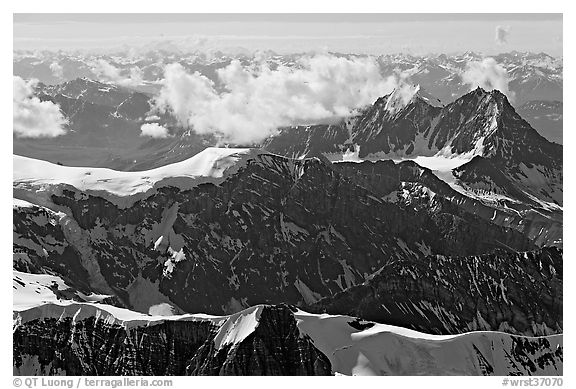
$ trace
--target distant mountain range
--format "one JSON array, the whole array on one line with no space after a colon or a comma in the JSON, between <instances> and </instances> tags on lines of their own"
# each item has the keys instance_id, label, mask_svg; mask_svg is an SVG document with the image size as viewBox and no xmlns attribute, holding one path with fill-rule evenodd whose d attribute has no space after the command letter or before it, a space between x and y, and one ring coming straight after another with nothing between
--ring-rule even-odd
<instances>
[{"instance_id":1,"label":"distant mountain range","mask_svg":"<svg viewBox=\"0 0 576 389\"><path fill-rule=\"evenodd\" d=\"M562 133L563 127L563 105L562 101L533 100L535 101L530 101L517 108L517 112L534 128L542 135L551 141L561 144L563 139Z\"/></svg>"},{"instance_id":2,"label":"distant mountain range","mask_svg":"<svg viewBox=\"0 0 576 389\"><path fill-rule=\"evenodd\" d=\"M126 75L135 67L141 70L143 83L133 86L138 90L151 93L159 89L158 81L162 79L164 66L170 63L180 63L191 73L197 71L218 83L216 71L230 64L233 59L239 60L243 65L252 65L264 60L272 69L279 65L291 67L297 66L299 59L312 54L306 53L281 55L273 52L264 52L253 55L240 53L232 54L221 52L205 53L201 52L183 53L160 48L151 48L150 50L137 53L88 54L44 51L40 52L17 51L14 55L13 66L13 74L26 79L35 78L46 84L56 84L82 77L97 79L100 75L95 64L100 60L106 61ZM477 53L467 52L462 54L452 55L441 54L437 55L415 56L408 54L384 55L376 57L383 76L391 75L401 71L410 83L419 84L444 103L449 103L469 91L470 87L463 82L462 74L470 61L480 61L487 56ZM493 56L497 63L502 65L507 71L509 80L509 88L516 96L515 104L519 106L530 100L562 101L563 58L555 58L543 53L523 53L514 51ZM362 57L362 55L328 53L332 55L349 58ZM55 73L49 66L56 61L62 69Z\"/></svg>"}]
</instances>

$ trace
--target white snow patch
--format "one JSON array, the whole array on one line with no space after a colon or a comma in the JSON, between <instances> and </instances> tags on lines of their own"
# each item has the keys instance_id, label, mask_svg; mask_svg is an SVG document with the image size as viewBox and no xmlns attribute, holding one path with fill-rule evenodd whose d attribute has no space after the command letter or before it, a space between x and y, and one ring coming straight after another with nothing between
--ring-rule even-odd
<instances>
[{"instance_id":1,"label":"white snow patch","mask_svg":"<svg viewBox=\"0 0 576 389\"><path fill-rule=\"evenodd\" d=\"M252 333L253 333L257 326L263 307L264 306L255 306L229 316L221 326L214 340L215 348L219 350L224 346L239 343Z\"/></svg>"},{"instance_id":2,"label":"white snow patch","mask_svg":"<svg viewBox=\"0 0 576 389\"><path fill-rule=\"evenodd\" d=\"M177 309L172 305L168 303L163 303L155 305L154 305L150 307L148 313L153 316L172 316L177 313Z\"/></svg>"},{"instance_id":3,"label":"white snow patch","mask_svg":"<svg viewBox=\"0 0 576 389\"><path fill-rule=\"evenodd\" d=\"M13 199L13 208L29 208L34 207L37 205L30 203L30 202L14 198Z\"/></svg>"},{"instance_id":4,"label":"white snow patch","mask_svg":"<svg viewBox=\"0 0 576 389\"><path fill-rule=\"evenodd\" d=\"M419 165L426 168L437 171L450 171L470 161L472 158L464 157L451 157L435 156L427 157L423 156L419 156L411 160ZM408 158L404 158L403 160L408 160Z\"/></svg>"},{"instance_id":5,"label":"white snow patch","mask_svg":"<svg viewBox=\"0 0 576 389\"><path fill-rule=\"evenodd\" d=\"M168 252L171 256L165 261L164 266L163 275L166 276L170 275L173 271L176 264L186 259L183 248L178 251L173 250L170 246L168 250Z\"/></svg>"}]
</instances>

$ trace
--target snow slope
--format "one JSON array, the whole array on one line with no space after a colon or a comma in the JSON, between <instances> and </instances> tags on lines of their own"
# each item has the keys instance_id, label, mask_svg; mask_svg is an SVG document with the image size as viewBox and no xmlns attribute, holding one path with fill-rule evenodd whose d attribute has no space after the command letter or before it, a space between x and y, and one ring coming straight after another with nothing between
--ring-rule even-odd
<instances>
[{"instance_id":1,"label":"snow slope","mask_svg":"<svg viewBox=\"0 0 576 389\"><path fill-rule=\"evenodd\" d=\"M208 148L186 160L147 171L127 172L103 168L75 167L63 166L40 160L14 155L13 160L13 183L15 190L38 193L56 190L64 185L70 185L85 192L98 194L120 205L125 202L122 198L144 193L163 184L184 188L203 182L217 182L240 166L241 162L259 153L257 150L242 148Z\"/></svg>"},{"instance_id":2,"label":"snow slope","mask_svg":"<svg viewBox=\"0 0 576 389\"><path fill-rule=\"evenodd\" d=\"M357 319L347 316L315 315L300 310L295 314L300 332L311 337L314 341L314 345L330 359L333 372L348 375L482 375L484 367L478 362L483 358L494 368L493 375L507 375L518 368L522 374L529 374L528 369L524 370L518 366L511 366L505 355L514 347L513 336L499 332L473 332L456 335L432 335L389 325L367 322L359 322L370 327L360 331L349 324ZM562 335L555 335L544 338L550 342L550 351L562 346ZM550 366L537 373L543 375L562 373ZM538 338L516 337L523 339L538 339ZM480 359L478 352L482 355Z\"/></svg>"},{"instance_id":3,"label":"snow slope","mask_svg":"<svg viewBox=\"0 0 576 389\"><path fill-rule=\"evenodd\" d=\"M54 303L61 301L70 301L61 299L64 295L68 298L72 297L88 302L99 302L111 296L96 294L87 295L73 290L59 277L46 274L32 274L13 270L13 309L17 311L35 307L41 304Z\"/></svg>"}]
</instances>

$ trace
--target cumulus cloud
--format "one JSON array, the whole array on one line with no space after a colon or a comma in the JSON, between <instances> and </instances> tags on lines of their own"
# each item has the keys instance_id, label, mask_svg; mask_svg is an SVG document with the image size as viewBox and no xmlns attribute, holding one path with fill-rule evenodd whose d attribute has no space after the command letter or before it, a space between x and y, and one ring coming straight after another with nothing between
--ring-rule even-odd
<instances>
[{"instance_id":1,"label":"cumulus cloud","mask_svg":"<svg viewBox=\"0 0 576 389\"><path fill-rule=\"evenodd\" d=\"M467 63L466 69L462 75L463 82L469 84L473 90L478 86L486 90L491 90L496 89L506 95L512 102L514 98L514 92L510 91L508 86L509 80L506 69L502 65L498 64L494 58L489 57L479 61L472 61Z\"/></svg>"},{"instance_id":2,"label":"cumulus cloud","mask_svg":"<svg viewBox=\"0 0 576 389\"><path fill-rule=\"evenodd\" d=\"M146 123L141 126L141 136L146 136L154 138L166 138L169 136L168 129L162 126L157 123Z\"/></svg>"},{"instance_id":3,"label":"cumulus cloud","mask_svg":"<svg viewBox=\"0 0 576 389\"><path fill-rule=\"evenodd\" d=\"M498 45L503 45L507 43L507 39L510 33L510 28L511 27L507 26L506 27L498 25L495 30L495 40Z\"/></svg>"},{"instance_id":4,"label":"cumulus cloud","mask_svg":"<svg viewBox=\"0 0 576 389\"><path fill-rule=\"evenodd\" d=\"M141 69L134 67L130 68L127 75L123 74L122 70L116 67L109 62L103 59L99 59L93 63L92 70L102 81L111 82L118 85L130 87L140 85L143 83L143 75Z\"/></svg>"},{"instance_id":5,"label":"cumulus cloud","mask_svg":"<svg viewBox=\"0 0 576 389\"><path fill-rule=\"evenodd\" d=\"M52 72L53 76L57 78L62 79L63 77L63 67L59 64L56 62L52 62L49 67Z\"/></svg>"},{"instance_id":6,"label":"cumulus cloud","mask_svg":"<svg viewBox=\"0 0 576 389\"><path fill-rule=\"evenodd\" d=\"M13 132L17 137L26 138L54 137L65 134L63 126L67 124L67 121L60 110L59 106L49 101L42 101L33 95L33 91L36 81L26 81L19 77L13 76Z\"/></svg>"},{"instance_id":7,"label":"cumulus cloud","mask_svg":"<svg viewBox=\"0 0 576 389\"><path fill-rule=\"evenodd\" d=\"M217 71L217 77L226 90L220 93L216 91L214 82L197 72L190 74L178 63L166 65L162 89L155 100L155 109L160 112L171 112L182 125L190 127L198 133L210 133L218 135L224 140L239 144L248 144L260 141L274 133L278 127L294 125L334 121L351 114L359 108L371 104L379 97L392 91L398 81L395 77L383 77L374 58L348 59L325 55L302 58L297 67L280 66L272 71L265 62L251 69L243 67L239 61L232 61L230 65Z\"/></svg>"}]
</instances>

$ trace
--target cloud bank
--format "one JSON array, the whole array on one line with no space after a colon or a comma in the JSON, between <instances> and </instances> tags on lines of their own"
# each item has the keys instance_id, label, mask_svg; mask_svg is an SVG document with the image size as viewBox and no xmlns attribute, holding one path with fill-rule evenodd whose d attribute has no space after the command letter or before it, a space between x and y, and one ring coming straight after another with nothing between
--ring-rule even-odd
<instances>
[{"instance_id":1,"label":"cloud bank","mask_svg":"<svg viewBox=\"0 0 576 389\"><path fill-rule=\"evenodd\" d=\"M42 101L33 95L33 88L37 81L26 81L19 77L13 76L13 132L17 137L28 138L54 137L65 134L63 126L67 124L67 121L60 110L59 106L50 101Z\"/></svg>"},{"instance_id":2,"label":"cloud bank","mask_svg":"<svg viewBox=\"0 0 576 389\"><path fill-rule=\"evenodd\" d=\"M465 84L469 84L472 90L479 86L486 90L490 90L497 89L508 97L509 100L513 101L515 96L514 92L510 91L508 86L509 80L506 69L502 65L498 64L494 58L489 57L479 61L472 61L467 63L466 69L462 75L462 78Z\"/></svg>"},{"instance_id":3,"label":"cloud bank","mask_svg":"<svg viewBox=\"0 0 576 389\"><path fill-rule=\"evenodd\" d=\"M503 45L508 43L507 39L510 33L510 27L506 27L498 25L495 30L495 40L498 45Z\"/></svg>"},{"instance_id":4,"label":"cloud bank","mask_svg":"<svg viewBox=\"0 0 576 389\"><path fill-rule=\"evenodd\" d=\"M395 77L383 77L374 58L348 59L325 55L302 58L295 67L280 66L273 70L264 63L250 69L244 68L239 61L232 61L230 65L217 71L217 75L225 90L221 94L216 91L214 82L197 72L190 74L178 63L166 65L162 88L155 100L155 109L159 112L171 112L183 126L190 127L198 133L212 133L224 140L238 144L250 144L258 142L275 133L277 127L324 122L332 122L350 114L359 108L371 104L379 97L392 91L397 82Z\"/></svg>"},{"instance_id":5,"label":"cloud bank","mask_svg":"<svg viewBox=\"0 0 576 389\"><path fill-rule=\"evenodd\" d=\"M141 126L141 136L146 136L154 138L166 138L169 136L168 129L162 126L157 123L146 123Z\"/></svg>"},{"instance_id":6,"label":"cloud bank","mask_svg":"<svg viewBox=\"0 0 576 389\"><path fill-rule=\"evenodd\" d=\"M100 80L113 83L118 85L127 87L136 86L143 84L143 77L142 70L137 67L132 67L129 71L129 75L123 75L121 70L113 65L109 62L103 59L99 59L93 63L92 70Z\"/></svg>"}]
</instances>

